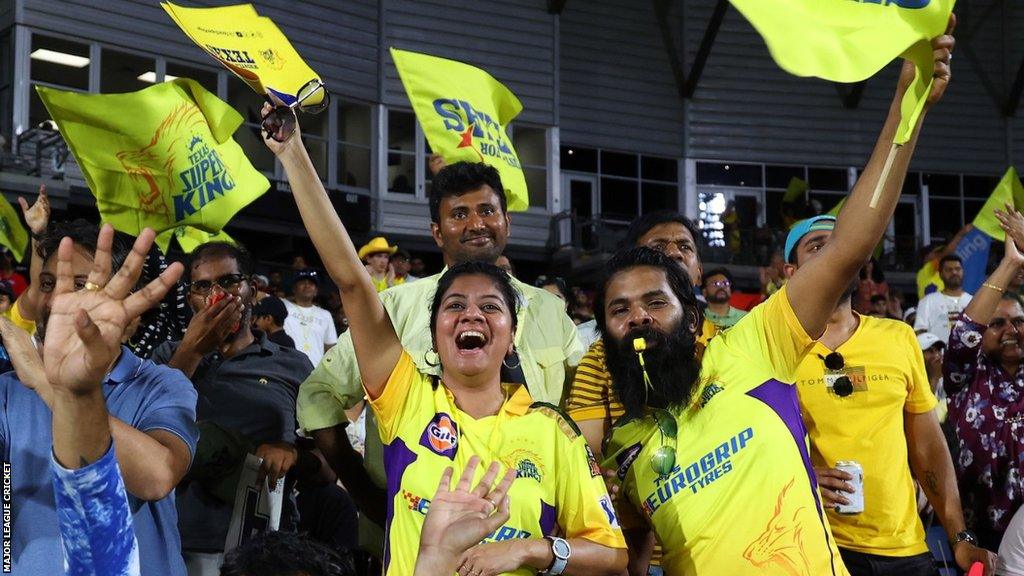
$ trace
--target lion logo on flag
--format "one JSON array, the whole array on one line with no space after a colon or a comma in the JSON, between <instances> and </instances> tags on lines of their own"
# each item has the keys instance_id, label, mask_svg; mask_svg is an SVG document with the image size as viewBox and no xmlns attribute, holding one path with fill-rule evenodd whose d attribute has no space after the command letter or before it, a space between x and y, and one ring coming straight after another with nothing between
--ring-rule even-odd
<instances>
[{"instance_id":1,"label":"lion logo on flag","mask_svg":"<svg viewBox=\"0 0 1024 576\"><path fill-rule=\"evenodd\" d=\"M177 176L174 167L181 154L187 154L189 142L193 139L193 129L207 130L205 117L194 103L186 102L175 107L158 127L149 143L141 148L118 152L116 156L125 172L132 180L143 184L138 188L139 198L138 210L170 218L171 214L166 199L175 186Z\"/></svg>"}]
</instances>

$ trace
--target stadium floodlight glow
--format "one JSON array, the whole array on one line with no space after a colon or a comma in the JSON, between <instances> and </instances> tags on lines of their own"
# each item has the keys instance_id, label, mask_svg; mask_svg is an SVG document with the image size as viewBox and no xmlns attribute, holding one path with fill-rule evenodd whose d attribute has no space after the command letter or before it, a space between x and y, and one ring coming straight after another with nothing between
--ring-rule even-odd
<instances>
[{"instance_id":1,"label":"stadium floodlight glow","mask_svg":"<svg viewBox=\"0 0 1024 576\"><path fill-rule=\"evenodd\" d=\"M156 73L153 71L148 71L138 76L137 79L144 82L151 83L156 83ZM164 81L171 81L177 79L178 77L173 75L165 74L164 77Z\"/></svg>"},{"instance_id":2,"label":"stadium floodlight glow","mask_svg":"<svg viewBox=\"0 0 1024 576\"><path fill-rule=\"evenodd\" d=\"M35 50L30 54L30 58L33 59L52 63L77 68L83 68L89 65L90 61L89 57L84 57L47 49L40 48Z\"/></svg>"}]
</instances>

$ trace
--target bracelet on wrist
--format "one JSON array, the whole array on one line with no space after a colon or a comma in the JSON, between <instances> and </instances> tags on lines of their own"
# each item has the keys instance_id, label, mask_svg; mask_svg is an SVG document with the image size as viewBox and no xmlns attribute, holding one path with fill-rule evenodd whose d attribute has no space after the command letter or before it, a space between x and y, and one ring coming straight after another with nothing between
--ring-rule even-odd
<instances>
[{"instance_id":1,"label":"bracelet on wrist","mask_svg":"<svg viewBox=\"0 0 1024 576\"><path fill-rule=\"evenodd\" d=\"M1005 294L1006 290L1005 288L1002 288L993 284L985 282L986 283L982 283L982 287L988 288L997 291L1002 294Z\"/></svg>"}]
</instances>

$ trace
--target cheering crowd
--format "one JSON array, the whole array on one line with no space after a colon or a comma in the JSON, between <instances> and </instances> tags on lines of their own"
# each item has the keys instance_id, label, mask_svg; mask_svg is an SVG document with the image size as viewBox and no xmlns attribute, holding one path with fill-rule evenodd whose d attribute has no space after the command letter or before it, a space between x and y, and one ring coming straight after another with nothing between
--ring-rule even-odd
<instances>
[{"instance_id":1,"label":"cheering crowd","mask_svg":"<svg viewBox=\"0 0 1024 576\"><path fill-rule=\"evenodd\" d=\"M303 143L294 110L274 100L263 107L265 142L285 170L302 221L337 292L329 311L318 307L319 272L298 263L289 300L274 296L276 284L256 276L254 257L238 244L215 242L200 245L183 264L152 255L153 230L128 241L107 225L52 221L45 193L22 207L34 248L28 282L0 321L0 334L14 370L0 376L0 439L12 476L12 573L30 575L76 574L286 576L412 575L607 574L935 575L937 569L921 516L934 516L945 533L950 565L965 570L980 562L984 574L1024 574L1024 484L1020 476L1024 314L1020 299L1024 218L1011 206L997 214L1007 235L1003 259L972 300L960 285L964 273L956 256L938 254L935 265L944 287L920 301L913 324L886 317L887 299L871 314L884 282L876 268L862 270L892 217L917 138L889 152L914 67L906 64L871 157L838 217L818 215L791 227L766 300L747 313L729 306L733 277L726 268L703 270L701 232L681 214L654 211L635 220L596 288L592 321L577 326L568 314L571 292L558 277L523 284L499 264L513 223L498 170L481 163L435 161L429 200L431 233L445 260L442 273L416 278L410 256L378 237L357 249L330 201ZM283 492L279 520L250 515L239 547L228 546L238 503L235 493L249 454L258 458L258 481ZM934 80L925 111L939 103L950 79L952 36L934 39Z\"/></svg>"}]
</instances>

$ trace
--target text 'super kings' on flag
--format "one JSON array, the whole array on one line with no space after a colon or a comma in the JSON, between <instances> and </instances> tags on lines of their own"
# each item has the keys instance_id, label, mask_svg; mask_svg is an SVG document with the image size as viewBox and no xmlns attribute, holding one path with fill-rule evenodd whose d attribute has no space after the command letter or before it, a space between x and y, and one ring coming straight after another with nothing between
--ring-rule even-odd
<instances>
[{"instance_id":1,"label":"text 'super kings' on flag","mask_svg":"<svg viewBox=\"0 0 1024 576\"><path fill-rule=\"evenodd\" d=\"M193 80L179 79L155 85L137 92L121 94L85 94L37 87L40 97L75 157L91 190L96 197L100 216L119 230L135 236L146 226L158 231L157 243L165 252L176 227L190 226L215 234L239 211L270 188L268 180L254 168L232 135L242 122L241 115Z\"/></svg>"},{"instance_id":2,"label":"text 'super kings' on flag","mask_svg":"<svg viewBox=\"0 0 1024 576\"><path fill-rule=\"evenodd\" d=\"M17 261L22 261L27 247L29 243L29 233L20 220L17 212L4 196L0 193L0 244L9 248Z\"/></svg>"},{"instance_id":3,"label":"text 'super kings' on flag","mask_svg":"<svg viewBox=\"0 0 1024 576\"><path fill-rule=\"evenodd\" d=\"M499 172L506 194L508 209L514 211L526 210L530 204L524 175L518 157L506 132L507 125L522 111L522 104L510 90L481 69L456 61L392 48L391 53L408 96L432 150L443 157L448 164L460 161L481 162L494 166Z\"/></svg>"},{"instance_id":4,"label":"text 'super kings' on flag","mask_svg":"<svg viewBox=\"0 0 1024 576\"><path fill-rule=\"evenodd\" d=\"M251 87L258 94L272 93L286 104L292 104L302 88L311 82L321 80L306 63L273 21L258 14L251 4L237 5L213 8L187 8L164 1L162 6L180 28L200 47ZM313 93L304 101L305 105L317 105L324 96L323 90Z\"/></svg>"},{"instance_id":5,"label":"text 'super kings' on flag","mask_svg":"<svg viewBox=\"0 0 1024 576\"><path fill-rule=\"evenodd\" d=\"M945 32L955 0L729 0L745 16L763 37L776 63L786 71L798 76L812 76L843 83L860 82L872 76L893 60L901 55L915 63L917 71L915 82L908 89L902 104L902 120L893 142L902 145L912 136L930 90L934 61L929 41Z\"/></svg>"}]
</instances>

